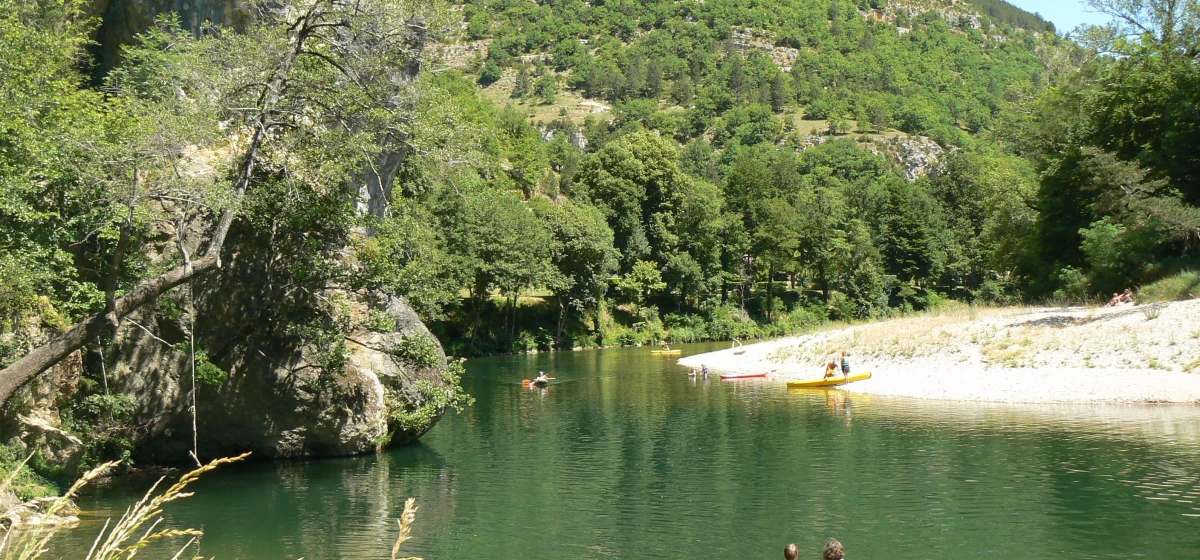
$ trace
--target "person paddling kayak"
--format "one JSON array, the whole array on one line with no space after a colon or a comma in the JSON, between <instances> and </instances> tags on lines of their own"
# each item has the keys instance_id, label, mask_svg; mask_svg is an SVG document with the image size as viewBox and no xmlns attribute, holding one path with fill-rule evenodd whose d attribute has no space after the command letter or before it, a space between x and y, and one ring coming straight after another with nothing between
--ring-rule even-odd
<instances>
[{"instance_id":1,"label":"person paddling kayak","mask_svg":"<svg viewBox=\"0 0 1200 560\"><path fill-rule=\"evenodd\" d=\"M543 385L548 384L549 379L547 375L546 375L544 371L539 371L537 376L532 382L531 380L531 385Z\"/></svg>"}]
</instances>

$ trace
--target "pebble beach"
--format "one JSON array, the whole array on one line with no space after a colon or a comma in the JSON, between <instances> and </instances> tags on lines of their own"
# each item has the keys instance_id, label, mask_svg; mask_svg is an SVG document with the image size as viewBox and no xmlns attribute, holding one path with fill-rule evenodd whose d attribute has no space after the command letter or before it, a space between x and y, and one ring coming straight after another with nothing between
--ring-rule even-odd
<instances>
[{"instance_id":1,"label":"pebble beach","mask_svg":"<svg viewBox=\"0 0 1200 560\"><path fill-rule=\"evenodd\" d=\"M850 393L964 401L1015 403L1200 403L1200 299L1174 303L1108 308L1087 307L1053 308L976 308L963 306L892 320L837 328L682 358L679 364L699 369L703 364L716 373L769 373L769 379L784 380L820 378L826 362L849 350L853 372L871 371L873 378L843 386Z\"/></svg>"}]
</instances>

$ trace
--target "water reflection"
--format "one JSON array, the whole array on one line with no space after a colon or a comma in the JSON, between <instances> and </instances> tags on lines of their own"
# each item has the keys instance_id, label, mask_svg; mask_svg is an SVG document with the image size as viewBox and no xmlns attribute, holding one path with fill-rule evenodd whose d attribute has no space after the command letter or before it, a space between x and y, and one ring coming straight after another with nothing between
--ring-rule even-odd
<instances>
[{"instance_id":1,"label":"water reflection","mask_svg":"<svg viewBox=\"0 0 1200 560\"><path fill-rule=\"evenodd\" d=\"M1022 559L1042 556L1132 558L1151 547L1173 558L1200 557L1200 412L1194 407L996 405L869 397L846 389L788 390L778 381L709 382L641 349L485 359L469 362L465 385L479 400L472 410L446 419L418 445L364 458L255 464L217 473L197 487L197 497L172 507L168 523L203 526L208 532L202 552L222 558L386 558L395 534L395 519L408 495L418 497L420 509L409 554L435 559L481 556L495 558L698 558L777 557L781 545L794 541L812 558L829 537L839 537L854 558L971 558ZM83 505L101 512L123 508L132 489L115 489L90 496ZM554 383L532 391L519 383L538 370L554 371Z\"/></svg>"}]
</instances>

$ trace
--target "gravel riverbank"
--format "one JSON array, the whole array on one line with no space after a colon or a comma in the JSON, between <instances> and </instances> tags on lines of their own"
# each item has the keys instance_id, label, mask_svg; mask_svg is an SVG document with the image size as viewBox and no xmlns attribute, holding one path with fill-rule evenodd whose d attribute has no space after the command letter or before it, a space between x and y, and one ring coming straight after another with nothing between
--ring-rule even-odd
<instances>
[{"instance_id":1,"label":"gravel riverbank","mask_svg":"<svg viewBox=\"0 0 1200 560\"><path fill-rule=\"evenodd\" d=\"M844 387L854 393L968 401L1027 403L1200 403L1200 299L1183 302L1120 308L975 308L957 306L935 313L820 332L687 357L678 363L698 368L704 365L717 372L748 373L769 372L774 379L809 379L823 375L823 364L844 349L851 352L854 372L871 371L873 378Z\"/></svg>"}]
</instances>

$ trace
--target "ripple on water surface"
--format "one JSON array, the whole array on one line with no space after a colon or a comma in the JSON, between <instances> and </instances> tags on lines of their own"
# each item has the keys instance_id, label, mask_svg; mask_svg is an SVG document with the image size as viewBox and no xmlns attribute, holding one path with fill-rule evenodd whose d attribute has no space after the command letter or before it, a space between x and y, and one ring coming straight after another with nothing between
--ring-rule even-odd
<instances>
[{"instance_id":1,"label":"ripple on water surface","mask_svg":"<svg viewBox=\"0 0 1200 560\"><path fill-rule=\"evenodd\" d=\"M472 360L465 382L478 404L462 415L448 416L418 445L361 458L250 464L214 473L196 487L197 495L168 509L168 524L204 527L203 554L220 558L386 558L395 535L395 521L406 497L417 496L421 509L407 553L432 560L468 557L509 558L775 558L784 544L797 541L807 558L816 558L826 539L842 539L851 558L1134 558L1151 553L1168 558L1200 558L1200 414L1192 407L991 405L874 398L837 391L791 391L771 380L731 382L692 380L672 360L649 356L644 348ZM104 515L117 514L144 485L130 484L86 495L81 503L93 513L79 534L92 533ZM546 390L527 390L518 382L540 368L558 379ZM91 538L77 539L84 551Z\"/></svg>"}]
</instances>

